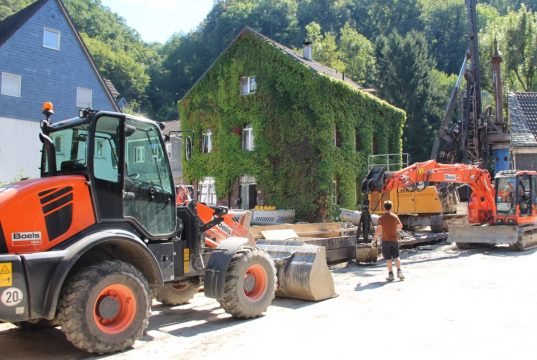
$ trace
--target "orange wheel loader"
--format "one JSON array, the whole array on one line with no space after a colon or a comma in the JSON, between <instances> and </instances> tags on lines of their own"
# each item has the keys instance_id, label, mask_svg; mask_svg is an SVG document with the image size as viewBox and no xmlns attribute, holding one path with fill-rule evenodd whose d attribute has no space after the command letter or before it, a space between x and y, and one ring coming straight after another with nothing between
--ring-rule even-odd
<instances>
[{"instance_id":1,"label":"orange wheel loader","mask_svg":"<svg viewBox=\"0 0 537 360\"><path fill-rule=\"evenodd\" d=\"M82 110L77 118L51 123L52 105L46 102L40 137L43 147L40 178L9 184L0 188L0 320L27 327L49 325L60 325L68 340L78 348L91 353L108 353L122 350L132 345L148 325L152 295L162 303L175 305L184 303L192 298L203 283L206 296L217 299L226 312L237 318L253 318L263 313L275 297L276 275L274 260L264 251L251 245L246 238L228 237L214 247L206 247L204 232L223 221L227 208L213 206L213 220L204 223L198 215L195 201L177 206L175 190L160 123L119 113Z\"/></svg>"}]
</instances>

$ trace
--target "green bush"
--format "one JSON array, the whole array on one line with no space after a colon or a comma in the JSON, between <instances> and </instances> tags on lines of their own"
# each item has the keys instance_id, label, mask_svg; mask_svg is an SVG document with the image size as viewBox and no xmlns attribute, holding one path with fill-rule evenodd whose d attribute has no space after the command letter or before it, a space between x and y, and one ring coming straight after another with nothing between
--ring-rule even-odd
<instances>
[{"instance_id":1,"label":"green bush","mask_svg":"<svg viewBox=\"0 0 537 360\"><path fill-rule=\"evenodd\" d=\"M292 208L296 210L297 220L320 221L334 218L339 213L339 207L356 208L358 187L367 172L367 157L373 151L373 137L376 144L376 153L401 153L401 137L405 116L404 112L375 97L354 88L344 82L322 75L271 45L252 32L243 32L239 39L228 48L191 90L179 103L180 117L183 129L194 130L196 135L192 160L184 164L184 178L193 183L209 175L215 178L218 198L226 198L230 190L242 175L256 176L258 190L262 190L265 201L280 208ZM242 151L241 130L247 124L252 124L255 138L255 152ZM240 96L240 80L241 76L257 76L257 93L245 96ZM201 133L210 128L213 134L213 151L208 154L201 153ZM332 182L338 180L338 206L332 206L331 194ZM339 146L334 145L334 125L341 139ZM355 135L357 131L361 147L355 151Z\"/></svg>"}]
</instances>

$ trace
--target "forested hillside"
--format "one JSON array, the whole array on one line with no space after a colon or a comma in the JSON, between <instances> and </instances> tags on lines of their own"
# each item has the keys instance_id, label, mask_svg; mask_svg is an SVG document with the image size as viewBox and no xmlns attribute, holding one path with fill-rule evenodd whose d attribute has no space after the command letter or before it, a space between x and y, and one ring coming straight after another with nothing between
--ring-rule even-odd
<instances>
[{"instance_id":1,"label":"forested hillside","mask_svg":"<svg viewBox=\"0 0 537 360\"><path fill-rule=\"evenodd\" d=\"M408 119L404 135L404 151L411 153L413 160L423 160L429 156L434 132L437 128L451 89L463 60L467 45L466 32L466 10L464 0L231 0L217 4L196 30L186 34L176 34L164 44L145 44L135 30L129 27L121 17L102 5L100 0L63 0L104 76L110 79L131 105L129 110L143 112L154 118L164 120L177 118L176 101L181 98L240 30L246 25L289 47L298 49L306 39L313 42L315 59L342 72L365 86L376 88L379 96L407 111ZM537 91L537 19L534 12L537 8L537 0L508 0L480 0L478 7L483 82L486 88L491 89L489 62L496 41L504 59L503 66L506 89ZM30 4L32 0L5 0L0 3L0 20ZM485 96L485 103L493 100Z\"/></svg>"}]
</instances>

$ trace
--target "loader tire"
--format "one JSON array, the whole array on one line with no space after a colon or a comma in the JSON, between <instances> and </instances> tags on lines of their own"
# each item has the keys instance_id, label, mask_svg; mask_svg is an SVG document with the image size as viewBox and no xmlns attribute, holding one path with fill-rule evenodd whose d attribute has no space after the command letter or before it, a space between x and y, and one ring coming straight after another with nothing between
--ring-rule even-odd
<instances>
[{"instance_id":1,"label":"loader tire","mask_svg":"<svg viewBox=\"0 0 537 360\"><path fill-rule=\"evenodd\" d=\"M59 305L59 318L62 330L70 342L76 347L86 352L104 354L123 350L133 345L136 340L142 336L144 330L148 325L150 306L149 286L143 275L133 266L127 263L119 261L103 261L82 269L69 280L63 289Z\"/></svg>"},{"instance_id":2,"label":"loader tire","mask_svg":"<svg viewBox=\"0 0 537 360\"><path fill-rule=\"evenodd\" d=\"M182 305L188 303L194 296L197 293L200 286L200 280L198 277L197 279L190 281L167 284L154 290L154 299L165 305L171 306Z\"/></svg>"},{"instance_id":3,"label":"loader tire","mask_svg":"<svg viewBox=\"0 0 537 360\"><path fill-rule=\"evenodd\" d=\"M275 296L276 272L273 261L268 254L261 250L250 246L244 246L238 250L233 257L227 271L224 287L224 294L222 298L217 300L226 312L237 318L252 318L260 315L267 310Z\"/></svg>"}]
</instances>

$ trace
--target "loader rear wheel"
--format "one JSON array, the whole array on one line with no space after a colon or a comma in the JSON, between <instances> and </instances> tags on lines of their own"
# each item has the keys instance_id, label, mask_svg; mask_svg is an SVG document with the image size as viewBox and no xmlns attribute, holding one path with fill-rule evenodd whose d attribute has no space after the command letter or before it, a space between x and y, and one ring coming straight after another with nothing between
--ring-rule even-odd
<instances>
[{"instance_id":1,"label":"loader rear wheel","mask_svg":"<svg viewBox=\"0 0 537 360\"><path fill-rule=\"evenodd\" d=\"M188 281L169 284L154 290L154 298L158 301L165 305L173 306L186 304L191 300L198 291L200 284L200 279L196 278L195 280Z\"/></svg>"},{"instance_id":2,"label":"loader rear wheel","mask_svg":"<svg viewBox=\"0 0 537 360\"><path fill-rule=\"evenodd\" d=\"M59 306L59 318L62 330L70 342L76 347L87 352L104 354L123 350L133 345L136 340L142 336L144 330L148 325L150 307L149 286L143 275L132 265L119 261L104 261L83 269L74 275L63 289L62 295Z\"/></svg>"},{"instance_id":3,"label":"loader rear wheel","mask_svg":"<svg viewBox=\"0 0 537 360\"><path fill-rule=\"evenodd\" d=\"M224 287L224 297L218 300L226 312L237 318L251 318L259 316L268 308L275 296L276 273L274 265L272 260L268 254L261 250L253 247L246 246L239 249L235 254L232 259L226 275Z\"/></svg>"}]
</instances>

